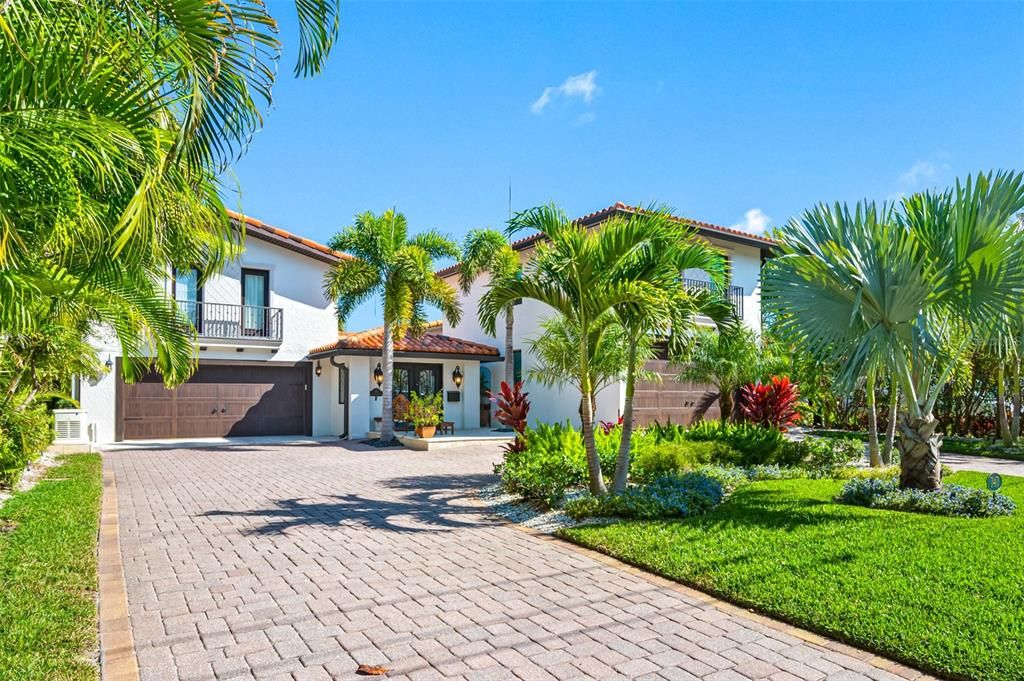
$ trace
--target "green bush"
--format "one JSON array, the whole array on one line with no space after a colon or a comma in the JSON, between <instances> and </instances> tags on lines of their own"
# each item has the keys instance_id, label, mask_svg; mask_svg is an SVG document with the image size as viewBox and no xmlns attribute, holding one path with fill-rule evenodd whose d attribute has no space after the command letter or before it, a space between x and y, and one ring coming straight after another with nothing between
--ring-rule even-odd
<instances>
[{"instance_id":1,"label":"green bush","mask_svg":"<svg viewBox=\"0 0 1024 681\"><path fill-rule=\"evenodd\" d=\"M503 462L495 466L495 472L501 477L504 488L509 492L530 499L540 500L553 506L561 502L567 488L585 484L588 475L584 445L580 432L567 423L539 424L536 428L527 428L525 433L526 447L523 451L505 452Z\"/></svg>"},{"instance_id":2,"label":"green bush","mask_svg":"<svg viewBox=\"0 0 1024 681\"><path fill-rule=\"evenodd\" d=\"M881 479L854 479L847 483L836 498L836 502L875 508L939 515L976 518L1013 515L1016 509L1015 501L1005 495L954 484L948 484L937 490L927 491L900 488L898 481Z\"/></svg>"},{"instance_id":3,"label":"green bush","mask_svg":"<svg viewBox=\"0 0 1024 681\"><path fill-rule=\"evenodd\" d=\"M649 482L663 475L683 472L704 464L719 463L728 463L738 461L740 454L723 442L709 441L680 441L665 441L642 448L633 455L631 474L633 479L639 482Z\"/></svg>"},{"instance_id":4,"label":"green bush","mask_svg":"<svg viewBox=\"0 0 1024 681\"><path fill-rule=\"evenodd\" d=\"M712 478L698 473L688 473L681 475L661 476L649 484L630 488L620 495L584 496L566 503L565 511L571 517L577 519L588 517L614 517L648 519L675 517L686 517L707 512L722 502L725 492L721 484Z\"/></svg>"},{"instance_id":5,"label":"green bush","mask_svg":"<svg viewBox=\"0 0 1024 681\"><path fill-rule=\"evenodd\" d=\"M40 405L21 411L7 413L0 415L0 488L14 486L20 478L22 472L29 463L35 460L53 439L53 427L52 418L44 406Z\"/></svg>"},{"instance_id":6,"label":"green bush","mask_svg":"<svg viewBox=\"0 0 1024 681\"><path fill-rule=\"evenodd\" d=\"M663 442L694 441L699 442L713 441L723 443L739 454L738 458L727 462L745 466L779 463L778 458L786 439L779 430L751 424L723 424L716 422L700 421L687 428L670 424L663 426L656 424L651 427L656 441Z\"/></svg>"}]
</instances>

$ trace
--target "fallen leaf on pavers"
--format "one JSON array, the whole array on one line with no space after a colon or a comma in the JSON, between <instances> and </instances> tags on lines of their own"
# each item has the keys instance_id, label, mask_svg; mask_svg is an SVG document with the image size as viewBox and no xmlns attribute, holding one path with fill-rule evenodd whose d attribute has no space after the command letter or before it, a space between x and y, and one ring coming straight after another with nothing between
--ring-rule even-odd
<instances>
[{"instance_id":1,"label":"fallen leaf on pavers","mask_svg":"<svg viewBox=\"0 0 1024 681\"><path fill-rule=\"evenodd\" d=\"M385 667L372 665L360 664L356 671L357 674L367 676L383 676L390 670Z\"/></svg>"}]
</instances>

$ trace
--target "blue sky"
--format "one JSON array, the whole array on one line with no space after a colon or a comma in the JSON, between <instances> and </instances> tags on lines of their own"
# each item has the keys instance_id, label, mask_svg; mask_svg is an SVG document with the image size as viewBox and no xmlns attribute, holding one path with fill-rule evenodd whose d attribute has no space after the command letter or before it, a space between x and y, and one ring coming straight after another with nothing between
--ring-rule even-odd
<instances>
[{"instance_id":1,"label":"blue sky","mask_svg":"<svg viewBox=\"0 0 1024 681\"><path fill-rule=\"evenodd\" d=\"M514 210L553 200L575 216L618 202L664 202L685 216L752 230L781 223L817 201L884 199L931 186L942 186L977 169L1024 167L1024 2L973 3L484 3L474 4L343 2L341 38L325 73L311 81L290 78L296 35L290 0L269 0L287 47L271 113L235 172L245 212L272 224L324 242L357 212L398 206L414 228L436 227L459 239L474 226L503 226L511 177ZM351 329L379 324L376 306L366 305L349 322Z\"/></svg>"}]
</instances>

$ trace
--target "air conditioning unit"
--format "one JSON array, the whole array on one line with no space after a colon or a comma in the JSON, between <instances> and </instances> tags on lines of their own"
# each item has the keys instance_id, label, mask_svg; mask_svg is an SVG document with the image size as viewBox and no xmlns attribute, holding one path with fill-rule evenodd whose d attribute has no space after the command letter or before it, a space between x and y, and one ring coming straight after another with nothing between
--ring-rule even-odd
<instances>
[{"instance_id":1,"label":"air conditioning unit","mask_svg":"<svg viewBox=\"0 0 1024 681\"><path fill-rule=\"evenodd\" d=\"M83 444L87 442L86 411L74 409L57 409L53 411L55 426L55 444Z\"/></svg>"}]
</instances>

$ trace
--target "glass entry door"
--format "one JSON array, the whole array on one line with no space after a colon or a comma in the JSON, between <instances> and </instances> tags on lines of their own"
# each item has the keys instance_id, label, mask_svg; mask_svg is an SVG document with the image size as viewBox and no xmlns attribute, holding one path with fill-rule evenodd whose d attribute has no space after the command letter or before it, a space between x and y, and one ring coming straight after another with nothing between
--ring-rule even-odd
<instances>
[{"instance_id":1,"label":"glass entry door","mask_svg":"<svg viewBox=\"0 0 1024 681\"><path fill-rule=\"evenodd\" d=\"M442 389L442 364L427 364L395 363L394 368L393 395L404 394L407 398L413 393L423 396L435 394Z\"/></svg>"},{"instance_id":2,"label":"glass entry door","mask_svg":"<svg viewBox=\"0 0 1024 681\"><path fill-rule=\"evenodd\" d=\"M265 271L242 269L242 329L244 335L257 336L268 336L269 319L268 315L269 295L269 273Z\"/></svg>"}]
</instances>

